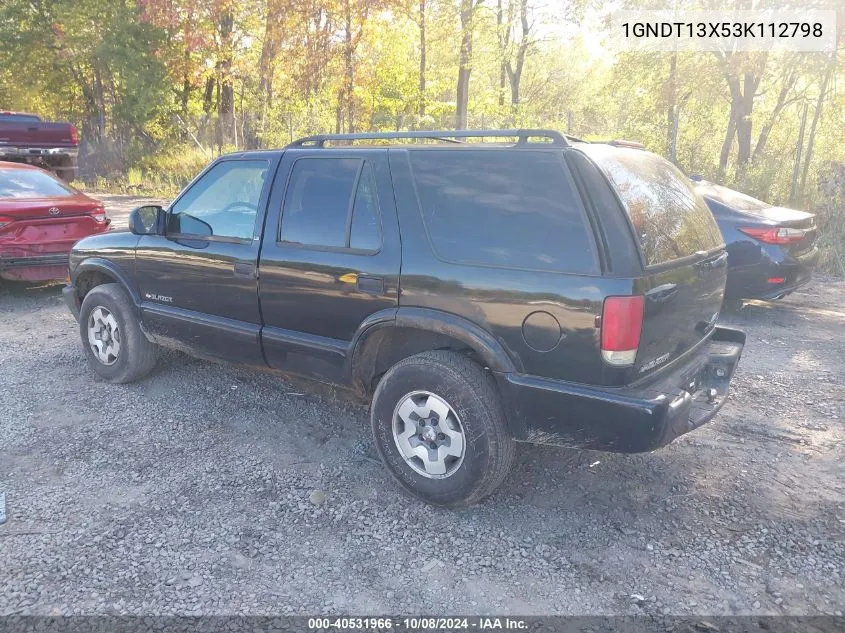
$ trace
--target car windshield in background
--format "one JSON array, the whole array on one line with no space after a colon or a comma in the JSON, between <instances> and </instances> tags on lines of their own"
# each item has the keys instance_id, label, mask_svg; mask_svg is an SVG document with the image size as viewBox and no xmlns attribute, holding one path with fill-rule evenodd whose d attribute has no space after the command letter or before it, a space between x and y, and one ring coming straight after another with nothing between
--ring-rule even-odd
<instances>
[{"instance_id":1,"label":"car windshield in background","mask_svg":"<svg viewBox=\"0 0 845 633\"><path fill-rule=\"evenodd\" d=\"M14 198L18 199L68 196L74 194L73 190L63 184L45 172L32 169L14 168L12 169L0 169L0 198Z\"/></svg>"},{"instance_id":2,"label":"car windshield in background","mask_svg":"<svg viewBox=\"0 0 845 633\"><path fill-rule=\"evenodd\" d=\"M709 252L723 244L722 236L703 198L695 192L693 184L670 162L652 153L637 149L621 148L600 144L585 144L580 148L604 170L624 204L639 238L647 265L657 265L689 256L701 251Z\"/></svg>"}]
</instances>

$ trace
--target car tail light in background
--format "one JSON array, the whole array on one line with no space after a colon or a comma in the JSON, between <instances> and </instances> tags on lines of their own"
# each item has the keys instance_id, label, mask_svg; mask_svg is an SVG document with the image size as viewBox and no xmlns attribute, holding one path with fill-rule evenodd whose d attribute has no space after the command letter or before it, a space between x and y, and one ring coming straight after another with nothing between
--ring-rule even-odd
<instances>
[{"instance_id":1,"label":"car tail light in background","mask_svg":"<svg viewBox=\"0 0 845 633\"><path fill-rule=\"evenodd\" d=\"M13 218L5 216L0 216L0 228L2 228L13 221Z\"/></svg>"},{"instance_id":2,"label":"car tail light in background","mask_svg":"<svg viewBox=\"0 0 845 633\"><path fill-rule=\"evenodd\" d=\"M601 350L604 361L611 365L620 367L633 365L639 345L642 328L644 312L644 296L615 296L607 297L604 301L600 324L601 330Z\"/></svg>"},{"instance_id":3,"label":"car tail light in background","mask_svg":"<svg viewBox=\"0 0 845 633\"><path fill-rule=\"evenodd\" d=\"M101 206L96 208L91 212L91 216L98 222L104 222L106 219L106 213L105 208Z\"/></svg>"},{"instance_id":4,"label":"car tail light in background","mask_svg":"<svg viewBox=\"0 0 845 633\"><path fill-rule=\"evenodd\" d=\"M765 243L783 245L796 243L801 241L805 236L805 231L801 229L791 228L767 227L740 227L739 230L747 235Z\"/></svg>"},{"instance_id":5,"label":"car tail light in background","mask_svg":"<svg viewBox=\"0 0 845 633\"><path fill-rule=\"evenodd\" d=\"M78 142L78 134L77 130L75 126L71 125L70 128L71 143L77 144Z\"/></svg>"}]
</instances>

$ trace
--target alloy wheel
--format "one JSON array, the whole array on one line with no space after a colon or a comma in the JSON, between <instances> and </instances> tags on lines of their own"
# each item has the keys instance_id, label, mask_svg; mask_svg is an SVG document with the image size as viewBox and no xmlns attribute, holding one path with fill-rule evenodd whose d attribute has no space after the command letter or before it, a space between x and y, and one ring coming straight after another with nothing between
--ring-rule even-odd
<instances>
[{"instance_id":1,"label":"alloy wheel","mask_svg":"<svg viewBox=\"0 0 845 633\"><path fill-rule=\"evenodd\" d=\"M107 365L112 365L117 361L121 346L121 336L118 324L112 313L106 308L102 306L97 306L90 313L87 330L89 343L94 354L100 363Z\"/></svg>"},{"instance_id":2,"label":"alloy wheel","mask_svg":"<svg viewBox=\"0 0 845 633\"><path fill-rule=\"evenodd\" d=\"M428 391L415 391L404 396L399 402L394 412L392 427L394 440L399 451L406 463L418 474L431 479L441 479L451 476L459 469L464 458L466 445L464 429L459 418L454 410L444 399Z\"/></svg>"}]
</instances>

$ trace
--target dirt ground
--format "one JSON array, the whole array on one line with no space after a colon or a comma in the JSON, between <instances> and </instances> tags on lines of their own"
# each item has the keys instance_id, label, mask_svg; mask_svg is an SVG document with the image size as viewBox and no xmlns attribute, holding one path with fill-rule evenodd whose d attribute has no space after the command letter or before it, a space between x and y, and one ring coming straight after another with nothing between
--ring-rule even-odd
<instances>
[{"instance_id":1,"label":"dirt ground","mask_svg":"<svg viewBox=\"0 0 845 633\"><path fill-rule=\"evenodd\" d=\"M374 456L365 409L336 394L265 374L164 352L152 377L134 385L108 385L86 369L77 325L62 303L59 286L0 285L0 490L6 493L8 521L0 527L0 614L128 613L137 614L495 613L500 614L840 614L845 608L845 283L821 280L777 303L753 303L721 320L748 332L748 341L729 401L715 421L650 455L618 455L525 445L514 473L497 494L479 506L454 512L427 507L398 493ZM138 200L104 196L118 225Z\"/></svg>"}]
</instances>

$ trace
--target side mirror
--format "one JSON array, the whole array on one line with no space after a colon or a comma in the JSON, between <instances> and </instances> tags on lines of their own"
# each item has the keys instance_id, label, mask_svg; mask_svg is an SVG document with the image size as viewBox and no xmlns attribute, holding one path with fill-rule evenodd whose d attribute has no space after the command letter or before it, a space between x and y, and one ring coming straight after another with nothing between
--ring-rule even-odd
<instances>
[{"instance_id":1,"label":"side mirror","mask_svg":"<svg viewBox=\"0 0 845 633\"><path fill-rule=\"evenodd\" d=\"M129 229L133 234L140 235L161 235L164 233L165 211L161 206L155 205L146 205L134 209L130 214L128 220L128 225Z\"/></svg>"}]
</instances>

